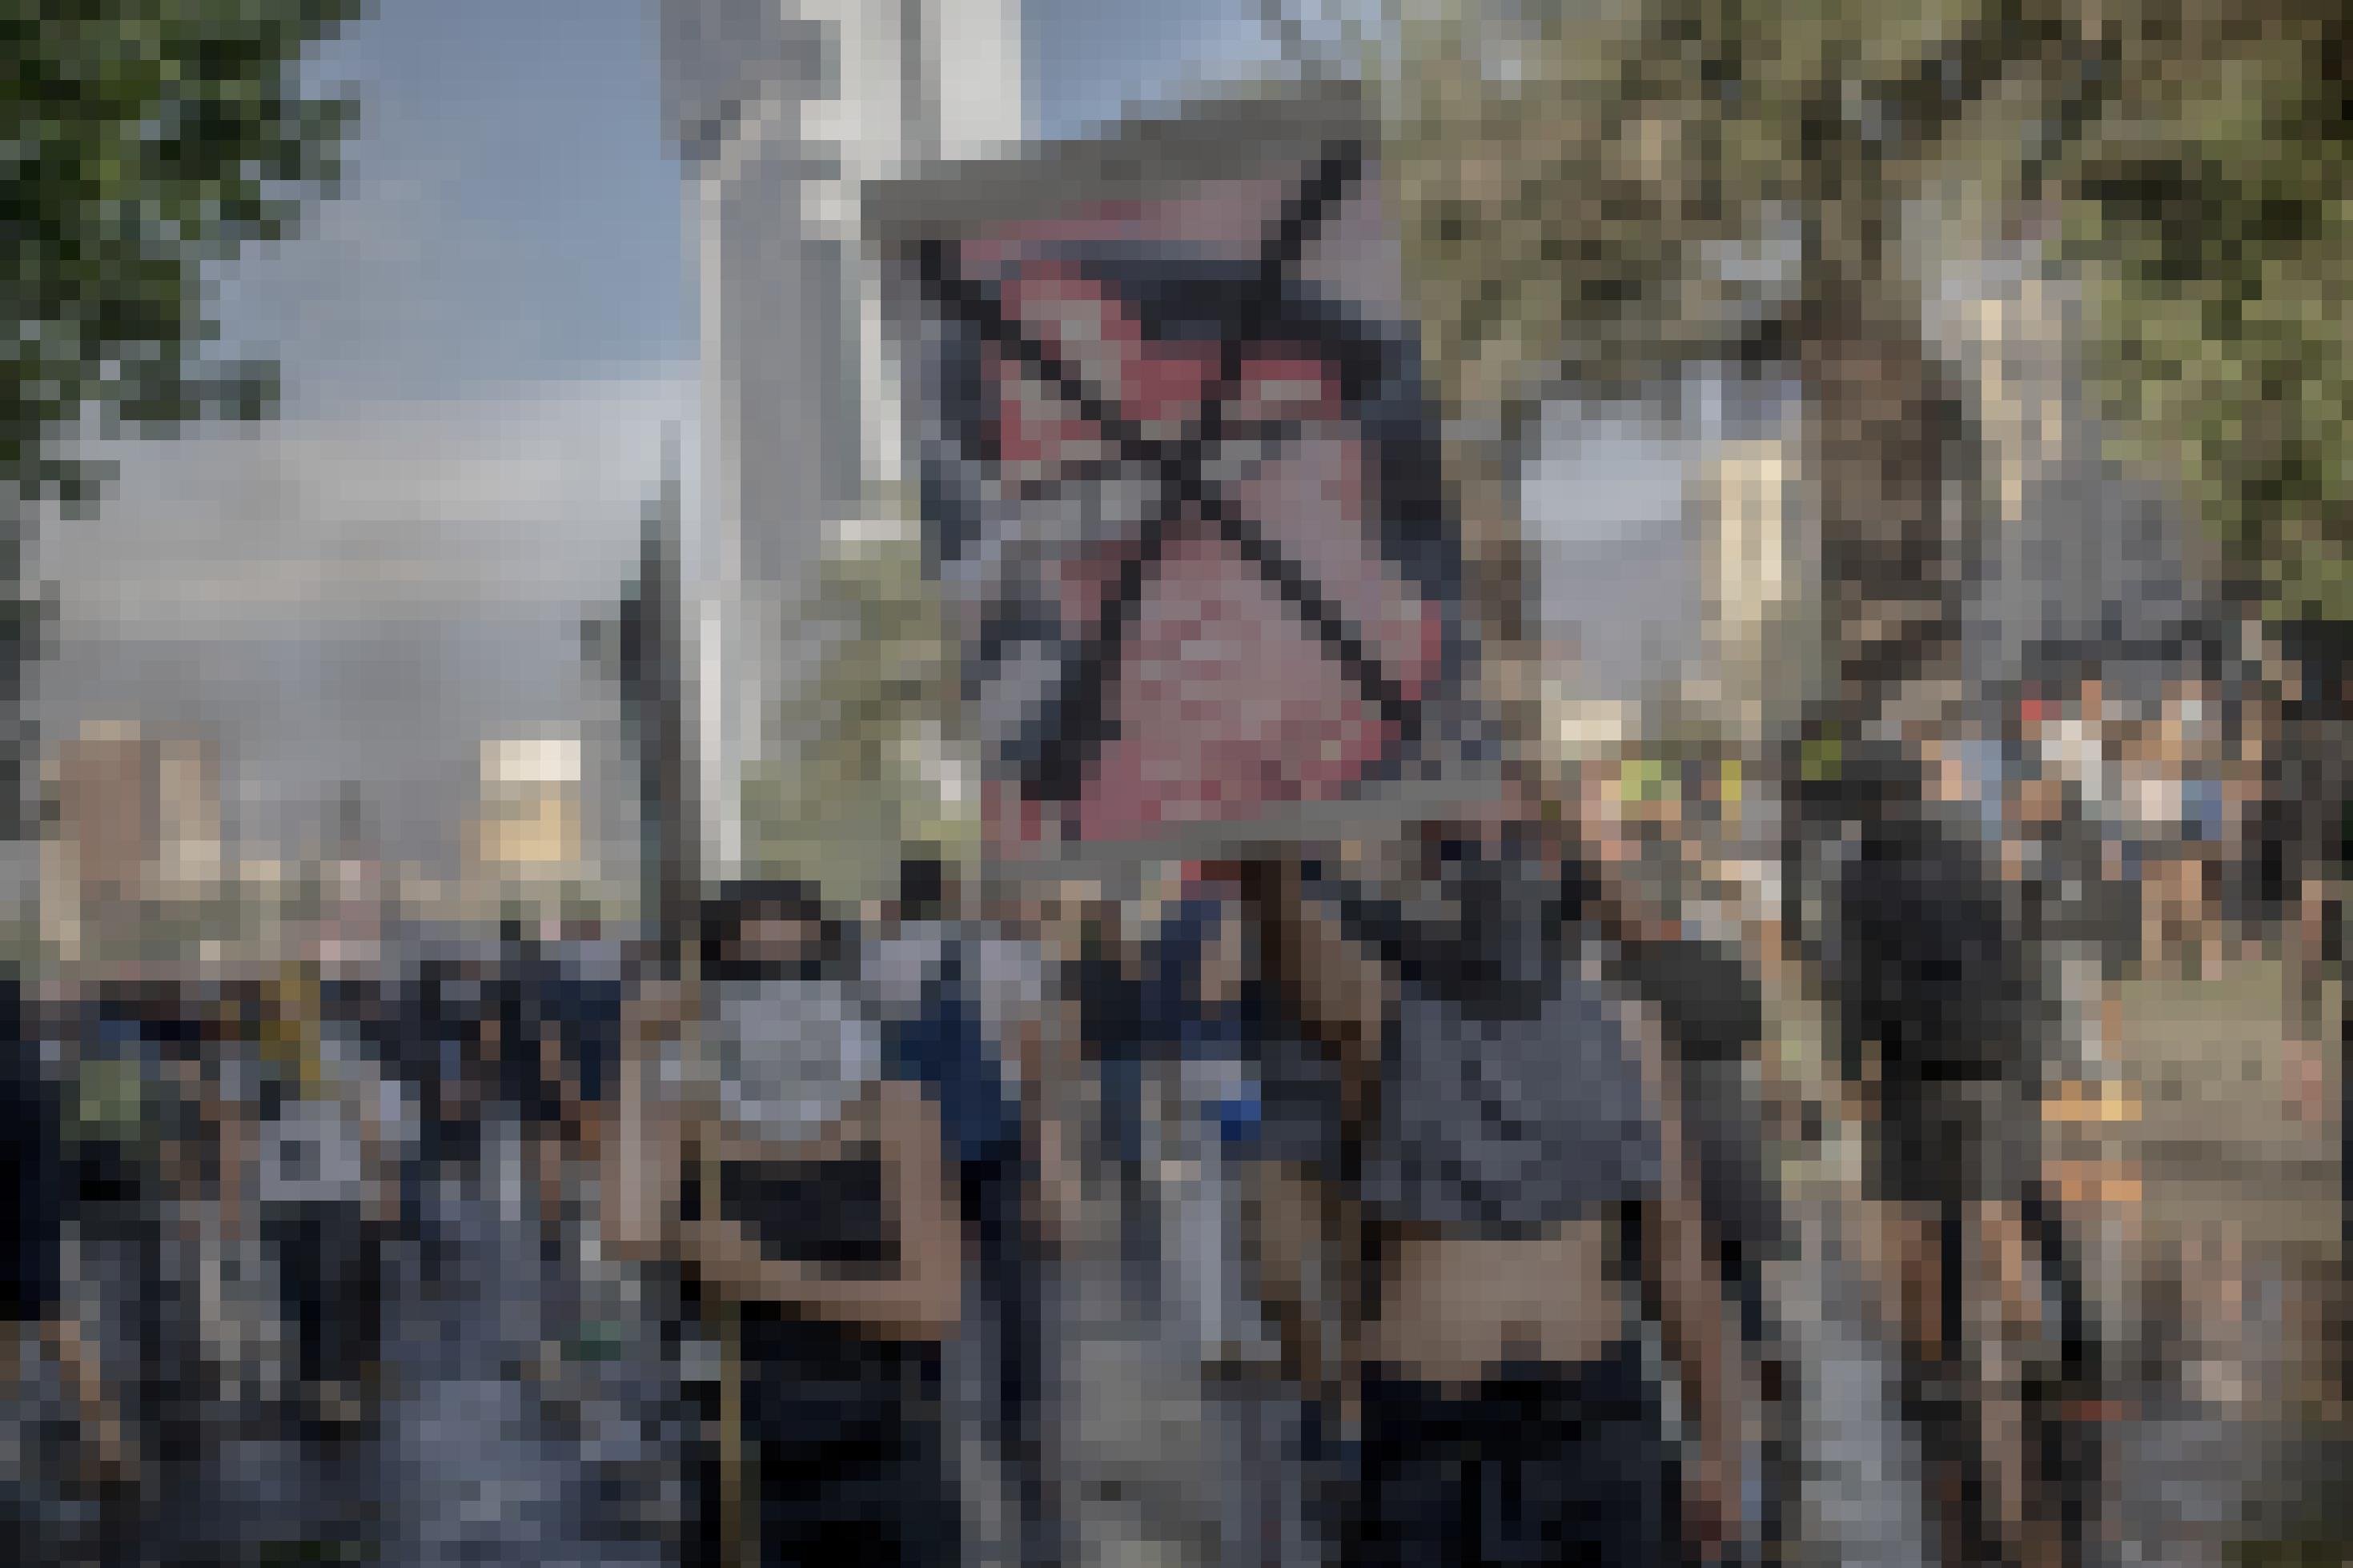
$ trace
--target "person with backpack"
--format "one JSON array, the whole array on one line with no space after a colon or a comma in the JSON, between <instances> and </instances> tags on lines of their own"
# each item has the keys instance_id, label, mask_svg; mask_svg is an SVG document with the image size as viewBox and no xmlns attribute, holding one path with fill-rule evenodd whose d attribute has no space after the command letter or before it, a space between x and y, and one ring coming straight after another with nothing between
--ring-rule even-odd
<instances>
[{"instance_id":1,"label":"person with backpack","mask_svg":"<svg viewBox=\"0 0 2353 1568\"><path fill-rule=\"evenodd\" d=\"M1045 1344L1044 1246L1035 1153L1041 1122L1037 1051L1023 1048L1021 1034L1043 1014L1047 985L1044 956L1032 945L968 917L950 869L935 858L912 857L902 865L895 897L874 912L860 979L881 1023L888 1070L924 1088L938 1106L947 1137L962 1224L974 1258L957 1360L984 1385L978 1400L979 1449L991 1456L1003 1479L1018 1561L1033 1564L1057 1560L1041 1423ZM968 1489L986 1514L991 1489L975 1476Z\"/></svg>"}]
</instances>

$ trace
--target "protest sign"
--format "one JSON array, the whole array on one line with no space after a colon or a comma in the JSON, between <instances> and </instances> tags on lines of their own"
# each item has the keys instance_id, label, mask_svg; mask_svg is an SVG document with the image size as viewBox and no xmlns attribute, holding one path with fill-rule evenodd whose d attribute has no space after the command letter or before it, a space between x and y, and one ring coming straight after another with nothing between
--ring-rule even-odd
<instances>
[{"instance_id":1,"label":"protest sign","mask_svg":"<svg viewBox=\"0 0 2353 1568\"><path fill-rule=\"evenodd\" d=\"M1476 653L1461 608L1461 549L1440 475L1436 430L1360 110L1345 95L1309 95L1216 102L1023 159L910 181L869 197L870 231L882 261L928 549L959 644L962 734L979 767L985 854L1002 864L1203 856L1242 842L1352 830L1481 788L1482 736L1469 696Z\"/></svg>"}]
</instances>

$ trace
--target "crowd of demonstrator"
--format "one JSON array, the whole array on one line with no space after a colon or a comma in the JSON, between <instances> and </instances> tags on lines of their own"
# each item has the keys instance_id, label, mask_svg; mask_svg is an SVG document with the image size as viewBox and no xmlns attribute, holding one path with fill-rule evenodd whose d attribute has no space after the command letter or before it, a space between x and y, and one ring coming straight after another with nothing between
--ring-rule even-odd
<instances>
[{"instance_id":1,"label":"crowd of demonstrator","mask_svg":"<svg viewBox=\"0 0 2353 1568\"><path fill-rule=\"evenodd\" d=\"M2192 664L2128 700L2088 664L2062 666L1986 719L1856 748L1779 804L1827 853L1830 918L1778 910L1716 926L1642 890L1644 811L1593 812L1591 790L1516 800L1373 840L1155 868L1130 883L965 885L936 861L910 862L892 899L853 908L786 882L722 888L686 929L609 942L588 931L522 932L369 968L30 983L16 996L1 1136L16 1204L8 1521L26 1560L215 1562L345 1544L382 1561L1644 1563L1761 1551L1781 1531L1791 1459L1764 1258L1778 1243L1753 1065L1764 1056L1757 932L1813 931L1847 1095L1871 1130L1868 1194L1949 1559L2083 1561L2082 1479L2039 1447L2047 1397L1999 1332L2021 1277L2067 1296L2072 1215L2050 1205L2026 1129L2066 1044L2059 1003L2127 965L2220 963L2243 935L2325 948L2341 882L2279 816L2279 710ZM341 1487L347 1510L240 1504L237 1455L280 1454L305 1506ZM1671 824L1688 882L1714 854L1695 811Z\"/></svg>"}]
</instances>

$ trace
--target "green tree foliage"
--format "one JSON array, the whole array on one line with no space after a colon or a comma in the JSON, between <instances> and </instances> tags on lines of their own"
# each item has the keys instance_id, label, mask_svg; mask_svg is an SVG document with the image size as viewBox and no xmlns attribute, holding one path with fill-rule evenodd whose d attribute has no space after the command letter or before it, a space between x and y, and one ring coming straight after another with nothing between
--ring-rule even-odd
<instances>
[{"instance_id":1,"label":"green tree foliage","mask_svg":"<svg viewBox=\"0 0 2353 1568\"><path fill-rule=\"evenodd\" d=\"M1936 458L1915 445L1926 419L1873 417L1946 395L1918 343L1921 280L1905 264L1924 207L1994 230L2037 208L2063 219L2058 256L2090 285L2093 370L2125 455L2173 477L2244 588L2275 614L2339 616L2353 606L2353 460L2342 437L2348 385L2348 13L2320 0L1932 1L1894 7L1851 0L1612 0L1577 7L1545 0L1398 0L1384 30L1387 136L1434 363L1455 415L1509 441L1556 388L1624 395L1744 341L1794 361L1810 386L1831 575L1863 585L1840 611L1848 626L1913 618L1896 588L1906 571L1929 575ZM1777 305L1743 285L1745 267L1784 234L1798 240L1799 268Z\"/></svg>"},{"instance_id":2,"label":"green tree foliage","mask_svg":"<svg viewBox=\"0 0 2353 1568\"><path fill-rule=\"evenodd\" d=\"M267 367L212 362L205 348L218 333L206 305L215 269L250 245L284 237L307 200L331 188L353 107L346 99L312 95L301 78L309 50L360 14L362 0L0 0L5 176L0 184L7 252L0 280L14 326L0 388L0 477L20 502L88 503L98 474L73 460L69 445L95 416L100 434L164 432L208 415L254 416L269 405Z\"/></svg>"},{"instance_id":3,"label":"green tree foliage","mask_svg":"<svg viewBox=\"0 0 2353 1568\"><path fill-rule=\"evenodd\" d=\"M1934 0L1894 8L1852 0L1616 0L1575 6L1541 0L1407 0L1384 34L1385 138L1436 363L1458 413L1496 419L1568 384L1584 394L1632 395L1696 356L1721 354L1760 324L1759 299L1743 284L1744 261L1795 237L1805 271L1791 293L1808 301L1841 291L1852 307L1916 315L1916 289L1900 263L1905 206L1941 165L1955 132L2040 81L2063 80L2067 29L2010 0Z\"/></svg>"},{"instance_id":4,"label":"green tree foliage","mask_svg":"<svg viewBox=\"0 0 2353 1568\"><path fill-rule=\"evenodd\" d=\"M40 620L40 605L14 595L33 521L47 509L78 516L94 503L105 469L81 456L84 437L170 433L191 421L213 416L254 417L271 405L274 384L267 365L224 362L208 351L218 331L207 306L218 268L249 246L285 236L306 201L331 190L353 106L308 89L301 70L310 49L361 14L364 0L0 0L0 279L9 324L0 356L0 699L12 712ZM22 736L0 737L0 763L22 765Z\"/></svg>"},{"instance_id":5,"label":"green tree foliage","mask_svg":"<svg viewBox=\"0 0 2353 1568\"><path fill-rule=\"evenodd\" d=\"M2353 451L2345 436L2353 387L2353 16L2340 5L2301 0L2222 5L2211 0L2141 0L2105 19L2116 85L2106 111L2073 149L2065 170L2065 253L2090 281L2094 370L2105 403L2126 437L2122 454L2179 483L2247 595L2276 616L2339 619L2353 616Z\"/></svg>"},{"instance_id":6,"label":"green tree foliage","mask_svg":"<svg viewBox=\"0 0 2353 1568\"><path fill-rule=\"evenodd\" d=\"M838 545L827 553L808 604L828 621L828 649L810 687L782 715L781 733L798 742L789 759L745 782L746 858L764 868L811 877L839 897L863 898L880 892L903 850L919 843L955 851L967 841L975 826L969 803L954 800L943 784L951 746L943 726L951 667L938 601L923 576L920 546L911 539Z\"/></svg>"},{"instance_id":7,"label":"green tree foliage","mask_svg":"<svg viewBox=\"0 0 2353 1568\"><path fill-rule=\"evenodd\" d=\"M2017 0L1936 0L1894 8L1854 0L1616 0L1575 6L1539 0L1409 1L1387 31L1385 143L1402 213L1408 262L1449 412L1511 454L1551 395L1636 396L1668 384L1693 360L1751 356L1791 367L1808 389L1810 476L1817 496L1841 702L1859 718L1906 681L1934 670L1956 631L1956 559L1966 540L1968 470L1952 379L1925 338L1920 280L1906 264L1914 210L1958 136L1989 116L2023 146L2031 140L2010 105L2051 100L2067 79L2069 29Z\"/></svg>"}]
</instances>

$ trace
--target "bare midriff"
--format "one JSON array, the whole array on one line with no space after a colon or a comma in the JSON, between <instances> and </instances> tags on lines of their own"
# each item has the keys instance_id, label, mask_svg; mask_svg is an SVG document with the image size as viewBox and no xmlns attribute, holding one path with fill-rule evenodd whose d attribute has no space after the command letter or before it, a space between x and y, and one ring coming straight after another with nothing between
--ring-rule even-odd
<instances>
[{"instance_id":1,"label":"bare midriff","mask_svg":"<svg viewBox=\"0 0 2353 1568\"><path fill-rule=\"evenodd\" d=\"M1365 1358L1390 1373L1468 1390L1505 1362L1538 1362L1570 1366L1598 1358L1624 1338L1628 1320L1613 1222L1598 1216L1562 1222L1535 1237L1496 1238L1430 1227L1405 1227L1389 1248L1378 1319L1367 1330Z\"/></svg>"}]
</instances>

